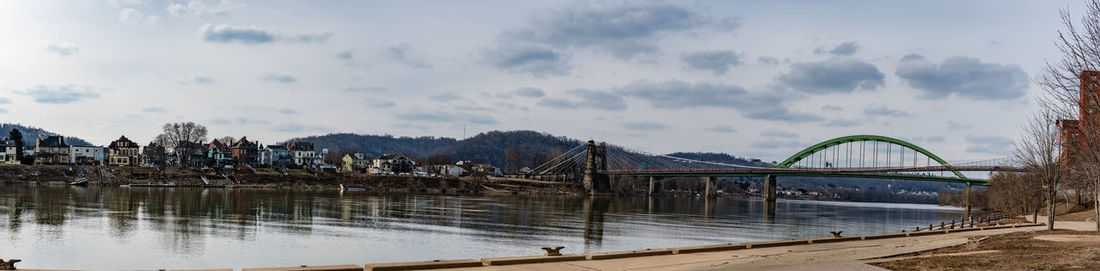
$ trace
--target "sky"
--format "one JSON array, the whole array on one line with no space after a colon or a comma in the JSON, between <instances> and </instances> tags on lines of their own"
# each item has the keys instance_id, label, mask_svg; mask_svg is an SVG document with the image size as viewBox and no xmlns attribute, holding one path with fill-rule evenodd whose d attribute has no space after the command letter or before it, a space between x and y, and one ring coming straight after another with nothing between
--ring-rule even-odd
<instances>
[{"instance_id":1,"label":"sky","mask_svg":"<svg viewBox=\"0 0 1100 271\"><path fill-rule=\"evenodd\" d=\"M1081 11L1081 1L470 1L270 1L38 0L0 2L0 121L30 125L104 145L123 135L145 145L166 122L193 121L209 127L210 137L244 136L268 145L288 138L339 132L403 136L467 137L490 130L532 130L585 140L592 139L652 153L683 151L721 152L778 161L814 143L845 135L874 134L905 139L951 161L976 160L1008 156L1025 120L1035 111L1036 79L1046 63L1061 57L1053 43L1061 24L1059 10Z\"/></svg>"}]
</instances>

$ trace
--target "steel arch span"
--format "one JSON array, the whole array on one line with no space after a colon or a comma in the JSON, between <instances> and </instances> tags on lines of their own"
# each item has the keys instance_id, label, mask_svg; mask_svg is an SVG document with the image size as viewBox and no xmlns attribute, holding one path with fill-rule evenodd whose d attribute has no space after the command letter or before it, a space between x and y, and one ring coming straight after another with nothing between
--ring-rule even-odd
<instances>
[{"instance_id":1,"label":"steel arch span","mask_svg":"<svg viewBox=\"0 0 1100 271\"><path fill-rule=\"evenodd\" d=\"M912 150L923 155L947 168L953 168L945 160L921 147L906 141L899 139L890 137L875 135L852 135L835 138L821 142L806 148L790 157L777 165L776 168L790 168L804 159L827 149L831 147L854 142L882 142L895 144ZM951 169L950 171L960 179L967 180L966 176L957 170Z\"/></svg>"}]
</instances>

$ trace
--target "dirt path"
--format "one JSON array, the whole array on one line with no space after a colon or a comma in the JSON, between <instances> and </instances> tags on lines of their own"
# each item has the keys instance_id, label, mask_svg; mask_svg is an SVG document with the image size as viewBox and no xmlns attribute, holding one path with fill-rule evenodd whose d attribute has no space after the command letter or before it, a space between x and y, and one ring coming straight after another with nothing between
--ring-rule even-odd
<instances>
[{"instance_id":1,"label":"dirt path","mask_svg":"<svg viewBox=\"0 0 1100 271\"><path fill-rule=\"evenodd\" d=\"M1041 227L1022 228L975 231L914 237L816 244L703 253L683 254L604 260L597 260L521 265L515 266L493 266L454 270L488 271L493 270L679 270L885 270L879 267L866 264L885 257L916 254L920 252L964 245L986 236L1040 230Z\"/></svg>"}]
</instances>

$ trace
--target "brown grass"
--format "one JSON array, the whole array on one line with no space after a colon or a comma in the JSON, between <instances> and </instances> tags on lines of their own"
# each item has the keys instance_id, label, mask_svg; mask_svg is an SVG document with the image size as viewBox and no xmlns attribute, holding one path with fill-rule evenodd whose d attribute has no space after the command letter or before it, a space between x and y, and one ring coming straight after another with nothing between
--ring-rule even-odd
<instances>
[{"instance_id":1,"label":"brown grass","mask_svg":"<svg viewBox=\"0 0 1100 271\"><path fill-rule=\"evenodd\" d=\"M1065 230L1021 232L991 236L983 241L974 240L966 245L946 248L920 253L915 256L931 256L896 260L877 264L877 266L893 270L1100 270L1100 243L1090 242L1055 242L1032 239L1034 236L1050 234L1069 235L1097 235L1097 232L1080 232ZM997 251L995 252L970 255L936 256L944 254L970 252L976 251Z\"/></svg>"}]
</instances>

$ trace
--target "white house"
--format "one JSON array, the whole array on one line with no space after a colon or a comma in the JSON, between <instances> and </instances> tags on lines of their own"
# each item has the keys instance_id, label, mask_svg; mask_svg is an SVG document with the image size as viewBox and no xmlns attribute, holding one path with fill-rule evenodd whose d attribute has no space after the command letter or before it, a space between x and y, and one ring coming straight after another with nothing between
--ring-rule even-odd
<instances>
[{"instance_id":1,"label":"white house","mask_svg":"<svg viewBox=\"0 0 1100 271\"><path fill-rule=\"evenodd\" d=\"M21 162L16 158L18 157L17 146L6 141L0 141L0 164L18 164Z\"/></svg>"},{"instance_id":2,"label":"white house","mask_svg":"<svg viewBox=\"0 0 1100 271\"><path fill-rule=\"evenodd\" d=\"M97 146L78 146L74 145L70 146L69 157L69 164L94 165L102 165L106 163L107 153L106 148Z\"/></svg>"}]
</instances>

